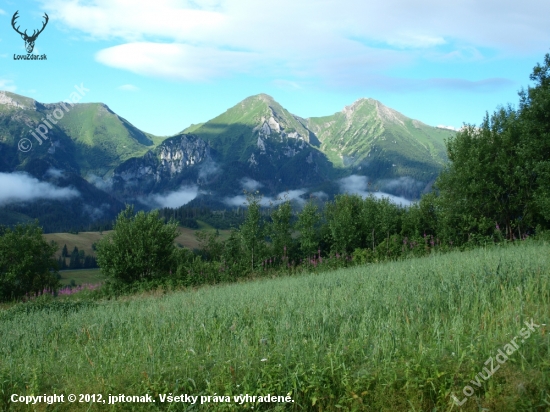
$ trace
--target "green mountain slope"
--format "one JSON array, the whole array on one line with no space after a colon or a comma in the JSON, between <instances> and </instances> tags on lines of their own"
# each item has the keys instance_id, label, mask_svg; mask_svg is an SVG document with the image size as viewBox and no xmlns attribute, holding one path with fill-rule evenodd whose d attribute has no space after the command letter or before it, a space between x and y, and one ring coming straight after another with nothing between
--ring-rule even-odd
<instances>
[{"instance_id":1,"label":"green mountain slope","mask_svg":"<svg viewBox=\"0 0 550 412\"><path fill-rule=\"evenodd\" d=\"M305 124L317 137L321 143L320 149L326 154L335 167L362 170L366 174L381 178L386 177L408 176L424 181L432 179L439 172L447 158L444 140L452 135L452 131L432 127L407 117L373 99L360 99L351 105L345 107L342 111L329 116L305 119Z\"/></svg>"},{"instance_id":2,"label":"green mountain slope","mask_svg":"<svg viewBox=\"0 0 550 412\"><path fill-rule=\"evenodd\" d=\"M121 162L130 158L142 155L161 142L162 138L146 134L132 125L128 121L112 112L106 105L99 103L77 104L58 122L58 126L72 139L76 146L76 159L84 176L90 173L102 176L114 170ZM47 105L47 108L53 111L57 105Z\"/></svg>"},{"instance_id":3,"label":"green mountain slope","mask_svg":"<svg viewBox=\"0 0 550 412\"><path fill-rule=\"evenodd\" d=\"M144 133L110 110L106 105L99 103L76 104L72 107L68 104L43 104L29 98L8 92L0 92L0 142L15 148L20 139L29 138L33 144L33 149L22 157L23 162L31 158L44 157L59 151L63 151L71 155L71 163L83 177L92 174L100 176L108 175L122 162L130 158L142 155L162 142L163 138ZM49 116L53 121L45 120L54 127L47 132L47 139L40 144L30 133ZM53 114L56 109L64 115L57 121Z\"/></svg>"},{"instance_id":4,"label":"green mountain slope","mask_svg":"<svg viewBox=\"0 0 550 412\"><path fill-rule=\"evenodd\" d=\"M184 133L192 133L205 141L224 158L244 162L248 160L254 149L263 146L257 139L268 140L282 143L291 139L299 139L309 141L309 132L298 120L271 97L265 94L261 94L249 97L215 118L197 127L190 126Z\"/></svg>"},{"instance_id":5,"label":"green mountain slope","mask_svg":"<svg viewBox=\"0 0 550 412\"><path fill-rule=\"evenodd\" d=\"M453 131L432 127L409 118L373 99L360 99L340 112L327 116L304 119L289 112L268 95L261 94L249 97L215 118L203 124L191 126L184 131L195 135L209 144L220 163L233 163L224 180L224 186L236 184L227 181L230 177L235 181L241 176L247 174L276 191L282 187L322 187L329 181L354 174L367 176L370 182L399 195L417 197L435 178L447 160L444 139L454 135ZM408 187L395 188L395 179L408 179Z\"/></svg>"},{"instance_id":6,"label":"green mountain slope","mask_svg":"<svg viewBox=\"0 0 550 412\"><path fill-rule=\"evenodd\" d=\"M197 124L192 124L179 133L180 134L190 134L192 133L203 125L205 124L203 123L199 123Z\"/></svg>"}]
</instances>

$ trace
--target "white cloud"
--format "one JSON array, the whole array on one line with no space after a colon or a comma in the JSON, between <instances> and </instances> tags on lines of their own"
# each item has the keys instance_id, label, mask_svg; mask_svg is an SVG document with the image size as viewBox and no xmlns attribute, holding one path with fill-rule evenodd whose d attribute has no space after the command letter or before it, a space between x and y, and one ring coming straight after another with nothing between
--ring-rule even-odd
<instances>
[{"instance_id":1,"label":"white cloud","mask_svg":"<svg viewBox=\"0 0 550 412\"><path fill-rule=\"evenodd\" d=\"M89 174L87 177L88 182L92 184L97 188L104 191L109 191L112 187L112 180L105 180L101 178L101 177L94 174Z\"/></svg>"},{"instance_id":2,"label":"white cloud","mask_svg":"<svg viewBox=\"0 0 550 412\"><path fill-rule=\"evenodd\" d=\"M264 185L253 179L246 177L240 180L242 188L247 190L250 191L254 191L258 189Z\"/></svg>"},{"instance_id":3,"label":"white cloud","mask_svg":"<svg viewBox=\"0 0 550 412\"><path fill-rule=\"evenodd\" d=\"M444 38L439 36L433 36L418 34L409 34L399 33L393 38L388 39L388 44L398 47L403 48L427 48L445 44L446 42Z\"/></svg>"},{"instance_id":4,"label":"white cloud","mask_svg":"<svg viewBox=\"0 0 550 412\"><path fill-rule=\"evenodd\" d=\"M209 159L199 165L199 169L198 178L203 181L207 180L209 176L217 174L220 170L220 169L215 162Z\"/></svg>"},{"instance_id":5,"label":"white cloud","mask_svg":"<svg viewBox=\"0 0 550 412\"><path fill-rule=\"evenodd\" d=\"M390 201L396 204L403 206L409 206L412 202L402 197L395 196L387 193L381 192L372 192L373 196L379 199L386 198Z\"/></svg>"},{"instance_id":6,"label":"white cloud","mask_svg":"<svg viewBox=\"0 0 550 412\"><path fill-rule=\"evenodd\" d=\"M53 167L50 167L46 172L44 176L47 177L52 177L56 179L58 179L64 176L64 171Z\"/></svg>"},{"instance_id":7,"label":"white cloud","mask_svg":"<svg viewBox=\"0 0 550 412\"><path fill-rule=\"evenodd\" d=\"M43 8L56 13L56 18L70 27L98 38L132 41L153 37L180 42L215 45L228 48L284 50L292 45L288 51L331 48L344 44L342 40L349 36L360 37L381 43L409 47L429 47L445 43L447 38L490 47L517 47L521 44L532 48L535 43L546 44L548 40L547 21L550 5L538 0L527 0L520 3L510 0L501 1L498 8L489 0L443 3L438 0L419 0L412 2L400 0L375 0L368 2L353 0L324 1L321 6L316 0L280 0L275 4L267 2L250 2L246 0L199 0L191 1L159 0L152 2L145 0L97 0L87 1L43 0Z\"/></svg>"},{"instance_id":8,"label":"white cloud","mask_svg":"<svg viewBox=\"0 0 550 412\"><path fill-rule=\"evenodd\" d=\"M6 13L4 10L0 9L0 15L5 15Z\"/></svg>"},{"instance_id":9,"label":"white cloud","mask_svg":"<svg viewBox=\"0 0 550 412\"><path fill-rule=\"evenodd\" d=\"M359 194L362 196L366 195L367 191L368 183L368 179L366 176L352 175L345 178L340 179L338 182L342 191L347 192L353 194Z\"/></svg>"},{"instance_id":10,"label":"white cloud","mask_svg":"<svg viewBox=\"0 0 550 412\"><path fill-rule=\"evenodd\" d=\"M435 61L448 62L452 64L458 62L471 62L480 61L484 59L483 54L476 47L472 46L460 46L455 49L449 52L428 54L428 58Z\"/></svg>"},{"instance_id":11,"label":"white cloud","mask_svg":"<svg viewBox=\"0 0 550 412\"><path fill-rule=\"evenodd\" d=\"M43 199L52 200L66 200L80 196L79 192L73 188L61 188L47 182L42 182L35 178L25 173L16 172L18 173L0 173L0 206L14 203L33 202Z\"/></svg>"},{"instance_id":12,"label":"white cloud","mask_svg":"<svg viewBox=\"0 0 550 412\"><path fill-rule=\"evenodd\" d=\"M228 51L210 47L201 47L184 44L173 43L169 44L149 42L135 42L112 47L99 51L95 56L97 61L109 66L130 71L140 75L166 78L175 80L198 81L205 81L213 78L235 73L248 71L252 65L257 67L262 64L261 60L249 53Z\"/></svg>"},{"instance_id":13,"label":"white cloud","mask_svg":"<svg viewBox=\"0 0 550 412\"><path fill-rule=\"evenodd\" d=\"M88 214L93 221L95 221L103 217L106 211L108 211L110 207L109 204L103 203L99 208L88 205L84 205L83 207L83 211Z\"/></svg>"},{"instance_id":14,"label":"white cloud","mask_svg":"<svg viewBox=\"0 0 550 412\"><path fill-rule=\"evenodd\" d=\"M137 86L130 84L124 84L126 85L122 85L116 88L119 90L126 91L131 91L131 92L135 91L139 91L140 90Z\"/></svg>"},{"instance_id":15,"label":"white cloud","mask_svg":"<svg viewBox=\"0 0 550 412\"><path fill-rule=\"evenodd\" d=\"M296 202L300 205L302 205L306 202L301 196L307 192L305 189L298 189L279 193L277 196L273 197L266 196L262 196L260 203L262 207L276 206L288 200L292 202ZM223 202L229 206L237 207L238 206L242 206L247 204L246 200L246 196L242 195L237 195L237 196L225 198Z\"/></svg>"},{"instance_id":16,"label":"white cloud","mask_svg":"<svg viewBox=\"0 0 550 412\"><path fill-rule=\"evenodd\" d=\"M153 194L138 199L140 202L153 208L176 208L188 203L198 195L199 191L197 186L189 186L187 187L183 186L179 190L163 194Z\"/></svg>"},{"instance_id":17,"label":"white cloud","mask_svg":"<svg viewBox=\"0 0 550 412\"><path fill-rule=\"evenodd\" d=\"M351 175L338 181L342 192L352 194L356 194L364 198L370 195L380 199L383 198L388 198L392 202L404 206L410 205L412 203L410 201L404 198L396 196L383 192L378 191L376 192L368 192L368 178L365 176ZM394 184L398 184L397 180Z\"/></svg>"},{"instance_id":18,"label":"white cloud","mask_svg":"<svg viewBox=\"0 0 550 412\"><path fill-rule=\"evenodd\" d=\"M233 197L228 197L224 199L223 198L223 202L229 206L238 207L246 205L246 196L242 195L238 195Z\"/></svg>"},{"instance_id":19,"label":"white cloud","mask_svg":"<svg viewBox=\"0 0 550 412\"><path fill-rule=\"evenodd\" d=\"M301 206L307 202L301 197L308 191L304 189L297 189L295 190L291 190L281 193L273 200L273 204L276 205L283 203L288 200L296 202Z\"/></svg>"},{"instance_id":20,"label":"white cloud","mask_svg":"<svg viewBox=\"0 0 550 412\"><path fill-rule=\"evenodd\" d=\"M323 201L328 199L328 195L325 192L321 191L317 191L319 192L315 192L311 193L311 196L319 199Z\"/></svg>"},{"instance_id":21,"label":"white cloud","mask_svg":"<svg viewBox=\"0 0 550 412\"><path fill-rule=\"evenodd\" d=\"M1 79L0 77L0 90L15 92L17 88L12 80L8 79Z\"/></svg>"},{"instance_id":22,"label":"white cloud","mask_svg":"<svg viewBox=\"0 0 550 412\"><path fill-rule=\"evenodd\" d=\"M454 126L438 125L435 127L440 128L447 129L455 131L458 131L459 129L454 127Z\"/></svg>"},{"instance_id":23,"label":"white cloud","mask_svg":"<svg viewBox=\"0 0 550 412\"><path fill-rule=\"evenodd\" d=\"M70 27L88 34L98 39L122 39L130 41L141 40L148 36L179 40L199 40L205 33L214 30L222 24L227 17L222 13L210 10L199 9L191 1L157 0L153 2L146 0L99 0L85 1L48 0L43 2L43 7L47 10L56 13L54 17ZM196 3L203 7L208 7L207 2L200 0Z\"/></svg>"},{"instance_id":24,"label":"white cloud","mask_svg":"<svg viewBox=\"0 0 550 412\"><path fill-rule=\"evenodd\" d=\"M382 70L416 62L420 59L479 59L481 48L494 50L502 54L519 54L526 55L545 50L550 42L550 33L547 29L550 3L537 0L514 1L502 0L496 8L491 0L467 0L460 2L442 2L438 0L418 0L411 2L400 0L327 0L320 3L316 0L280 0L273 2L238 0L135 0L42 0L43 7L52 17L72 31L80 31L91 38L123 41L120 45L101 50L96 57L101 63L143 75L189 81L203 81L218 77L244 73L272 76L280 86L295 88L303 80L321 79L331 85L364 77L371 78ZM442 83L434 85L443 89L448 84Z\"/></svg>"},{"instance_id":25,"label":"white cloud","mask_svg":"<svg viewBox=\"0 0 550 412\"><path fill-rule=\"evenodd\" d=\"M402 176L395 179L382 180L379 182L384 190L412 190L412 191L420 189L426 186L426 184L419 181L417 181L409 176Z\"/></svg>"}]
</instances>

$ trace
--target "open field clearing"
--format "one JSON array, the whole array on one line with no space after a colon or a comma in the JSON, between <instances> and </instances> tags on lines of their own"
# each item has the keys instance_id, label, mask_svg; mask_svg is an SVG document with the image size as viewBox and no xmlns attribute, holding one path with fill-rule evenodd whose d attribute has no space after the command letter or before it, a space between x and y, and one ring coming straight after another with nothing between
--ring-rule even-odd
<instances>
[{"instance_id":1,"label":"open field clearing","mask_svg":"<svg viewBox=\"0 0 550 412\"><path fill-rule=\"evenodd\" d=\"M75 246L80 250L84 250L87 256L88 255L96 256L92 248L92 244L98 242L104 237L113 231L104 231L102 232L79 232L78 234L64 233L52 233L43 235L48 242L53 240L59 247L59 249L56 255L57 257L61 255L63 245L67 245L69 253L72 251ZM183 227L179 227L180 235L175 239L175 243L191 249L198 248L199 244L195 237L196 230ZM229 230L220 230L220 240L226 240L229 236ZM216 231L209 226L209 225L199 222L202 229Z\"/></svg>"},{"instance_id":2,"label":"open field clearing","mask_svg":"<svg viewBox=\"0 0 550 412\"><path fill-rule=\"evenodd\" d=\"M72 279L76 285L92 284L96 284L104 281L104 277L101 275L101 271L98 267L97 269L87 269L65 270L59 272L61 277L60 282L64 287L71 284Z\"/></svg>"},{"instance_id":3,"label":"open field clearing","mask_svg":"<svg viewBox=\"0 0 550 412\"><path fill-rule=\"evenodd\" d=\"M195 236L197 230L181 227L178 228L181 234L175 239L175 243L181 245L190 249L199 248L199 244ZM227 240L229 238L230 230L219 230L220 235L219 239L223 241ZM199 221L199 223L201 230L214 231L216 230L209 226Z\"/></svg>"},{"instance_id":4,"label":"open field clearing","mask_svg":"<svg viewBox=\"0 0 550 412\"><path fill-rule=\"evenodd\" d=\"M75 246L80 250L82 250L88 255L96 255L92 248L92 244L101 240L106 235L113 231L104 231L102 232L79 232L78 234L66 233L56 233L44 234L43 236L48 242L53 240L59 247L56 256L61 256L63 245L67 244L68 251L70 254Z\"/></svg>"},{"instance_id":5,"label":"open field clearing","mask_svg":"<svg viewBox=\"0 0 550 412\"><path fill-rule=\"evenodd\" d=\"M550 406L550 335L547 327L550 316L550 245L527 242L507 247L460 252L297 277L289 277L218 286L209 286L184 292L151 294L107 301L71 300L21 304L0 312L0 406L5 410L69 411L78 410L235 410L308 411L481 411L547 411ZM101 394L106 403L61 403L49 406L43 403L30 407L9 401L13 394ZM161 402L161 395L230 396L231 402L195 404ZM234 403L233 395L291 395L293 403ZM108 394L149 395L157 402L108 404ZM517 347L504 358L497 351L508 351L513 338Z\"/></svg>"}]
</instances>

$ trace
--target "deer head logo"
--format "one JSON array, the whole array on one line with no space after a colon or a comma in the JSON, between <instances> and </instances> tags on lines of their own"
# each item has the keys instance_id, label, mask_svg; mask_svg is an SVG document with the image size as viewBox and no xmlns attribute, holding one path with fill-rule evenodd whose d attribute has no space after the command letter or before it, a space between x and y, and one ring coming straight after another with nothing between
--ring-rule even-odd
<instances>
[{"instance_id":1,"label":"deer head logo","mask_svg":"<svg viewBox=\"0 0 550 412\"><path fill-rule=\"evenodd\" d=\"M24 32L19 31L19 26L15 28L16 20L18 17L18 11L16 11L12 18L12 26L17 33L21 35L21 36L25 42L25 47L28 54L33 52L35 42L39 34L43 31L47 24L49 19L48 15L45 13L44 15L45 21L42 28L38 31L34 30L31 36L27 35L27 30Z\"/></svg>"}]
</instances>

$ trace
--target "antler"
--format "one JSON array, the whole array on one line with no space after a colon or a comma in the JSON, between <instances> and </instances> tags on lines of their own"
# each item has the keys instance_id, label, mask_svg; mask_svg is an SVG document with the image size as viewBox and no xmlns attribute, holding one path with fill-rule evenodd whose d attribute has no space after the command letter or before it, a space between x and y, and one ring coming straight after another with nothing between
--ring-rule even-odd
<instances>
[{"instance_id":1,"label":"antler","mask_svg":"<svg viewBox=\"0 0 550 412\"><path fill-rule=\"evenodd\" d=\"M23 36L27 36L26 31L26 29L24 33L23 33L20 31L19 30L20 25L16 28L15 26L16 20L19 16L18 15L18 11L16 11L13 16L11 22L12 26L17 33Z\"/></svg>"},{"instance_id":2,"label":"antler","mask_svg":"<svg viewBox=\"0 0 550 412\"><path fill-rule=\"evenodd\" d=\"M27 30L25 30L25 32L18 31L20 26L16 27L15 28L16 20L19 16L18 15L18 11L16 11L13 16L12 19L12 26L16 32L23 36L27 39L36 39L41 32L43 31L47 24L49 20L48 14L44 13L45 23L44 21L43 26L38 32L34 30L32 35L30 36L27 35Z\"/></svg>"},{"instance_id":3,"label":"antler","mask_svg":"<svg viewBox=\"0 0 550 412\"><path fill-rule=\"evenodd\" d=\"M48 14L44 13L45 23L44 21L43 26L37 33L35 29L33 32L33 35L29 37L35 39L44 29L46 26L49 20Z\"/></svg>"}]
</instances>

